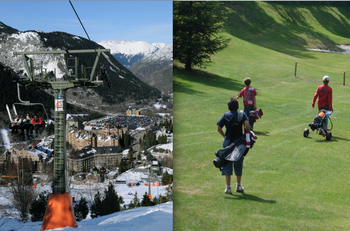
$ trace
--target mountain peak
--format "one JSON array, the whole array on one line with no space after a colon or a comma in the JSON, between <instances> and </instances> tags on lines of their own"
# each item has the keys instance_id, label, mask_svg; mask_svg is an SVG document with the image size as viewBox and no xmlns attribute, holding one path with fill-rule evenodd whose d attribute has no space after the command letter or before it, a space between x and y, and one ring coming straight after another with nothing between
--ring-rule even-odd
<instances>
[{"instance_id":1,"label":"mountain peak","mask_svg":"<svg viewBox=\"0 0 350 231\"><path fill-rule=\"evenodd\" d=\"M123 65L128 68L129 68L136 63L142 59L142 58L151 56L154 54L158 53L165 48L173 45L168 45L164 43L154 43L150 44L144 41L135 41L129 42L131 41L113 40L115 41L110 40L106 40L99 43L98 44L106 48L111 50L111 54ZM172 58L172 51L171 53L171 60Z\"/></svg>"},{"instance_id":2,"label":"mountain peak","mask_svg":"<svg viewBox=\"0 0 350 231\"><path fill-rule=\"evenodd\" d=\"M2 22L0 20L0 32L4 30L8 31L9 32L14 33L18 32L18 30L13 28L9 26L8 26Z\"/></svg>"},{"instance_id":3,"label":"mountain peak","mask_svg":"<svg viewBox=\"0 0 350 231\"><path fill-rule=\"evenodd\" d=\"M111 50L111 54L121 54L129 56L140 55L145 56L155 52L156 51L160 48L166 46L166 44L164 43L154 43L150 44L146 42L142 41L131 41L133 42L127 41L117 40L113 41L111 40L107 40L99 43L98 43L106 48Z\"/></svg>"}]
</instances>

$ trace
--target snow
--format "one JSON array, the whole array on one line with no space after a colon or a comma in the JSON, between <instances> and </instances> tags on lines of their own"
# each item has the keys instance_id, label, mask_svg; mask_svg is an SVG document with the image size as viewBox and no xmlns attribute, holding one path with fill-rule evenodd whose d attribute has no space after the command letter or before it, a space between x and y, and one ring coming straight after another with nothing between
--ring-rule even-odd
<instances>
[{"instance_id":1,"label":"snow","mask_svg":"<svg viewBox=\"0 0 350 231\"><path fill-rule=\"evenodd\" d=\"M11 37L20 41L23 43L27 42L27 40L40 40L40 39L39 35L35 32L27 32L23 33L13 34L9 37Z\"/></svg>"},{"instance_id":2,"label":"snow","mask_svg":"<svg viewBox=\"0 0 350 231\"><path fill-rule=\"evenodd\" d=\"M112 71L117 73L116 69L115 71L110 65L109 68L110 66L110 70L112 70Z\"/></svg>"},{"instance_id":3,"label":"snow","mask_svg":"<svg viewBox=\"0 0 350 231\"><path fill-rule=\"evenodd\" d=\"M163 117L170 116L171 116L171 113L156 113L159 115Z\"/></svg>"},{"instance_id":4,"label":"snow","mask_svg":"<svg viewBox=\"0 0 350 231\"><path fill-rule=\"evenodd\" d=\"M78 228L67 227L54 229L55 230L80 230L84 231L88 230L101 231L116 231L114 230L123 231L125 230L130 231L134 230L141 231L150 231L154 230L171 231L173 226L173 202L168 202L159 206L145 207L141 207L129 210L123 211L93 219L88 219L78 222ZM41 229L42 222L31 222L25 223L12 219L0 228L2 230L7 231L11 230L16 231L37 231Z\"/></svg>"},{"instance_id":5,"label":"snow","mask_svg":"<svg viewBox=\"0 0 350 231\"><path fill-rule=\"evenodd\" d=\"M120 56L120 54L126 58L131 66L136 62L135 58L132 62L131 60L136 56L138 61L139 59L141 63L154 61L159 62L168 62L173 60L173 44L168 45L164 43L155 43L149 44L143 41L132 42L119 40L115 41L108 40L97 43L104 47L111 50L111 54L116 57L115 55ZM172 66L172 61L171 64Z\"/></svg>"},{"instance_id":6,"label":"snow","mask_svg":"<svg viewBox=\"0 0 350 231\"><path fill-rule=\"evenodd\" d=\"M81 38L77 36L74 36L73 39L80 40L81 40Z\"/></svg>"},{"instance_id":7,"label":"snow","mask_svg":"<svg viewBox=\"0 0 350 231\"><path fill-rule=\"evenodd\" d=\"M39 32L31 31L29 32L22 32L14 33L10 35L1 41L0 60L2 62L18 71L23 70L25 74L27 72L24 65L21 55L13 55L13 52L24 51L33 51L54 50L50 47L46 48L43 44L38 33ZM55 54L42 54L38 55L28 55L28 57L32 58L34 62L34 66L39 67L43 64L43 70L51 71L56 72L57 78L61 78L65 74L64 71L65 64L64 55L60 54L59 55ZM35 70L35 75L39 74L39 70Z\"/></svg>"},{"instance_id":8,"label":"snow","mask_svg":"<svg viewBox=\"0 0 350 231\"><path fill-rule=\"evenodd\" d=\"M148 231L157 230L168 231L173 230L173 202L169 202L151 207L141 207L129 210L122 211L112 214L93 219L88 215L86 219L78 222L78 228L67 227L54 230L91 230L98 231L117 230L127 230ZM136 192L141 203L144 193L148 192L149 186L142 184L139 186L128 187L127 183L133 183L140 181L149 176L144 173L130 170L118 176L117 181L125 180L126 184L119 184L113 183L116 191L118 195L123 197L126 207L134 197ZM72 196L78 202L83 195L89 203L92 199L94 194L97 190L103 193L108 186L109 180L106 180L105 183L101 183L71 184L70 191ZM0 228L0 230L9 231L36 231L41 229L42 222L30 222L24 223L12 218ZM0 208L4 208L13 216L17 215L11 207L12 203L12 197L8 187L0 187ZM165 195L167 186L150 186L152 198L160 194ZM45 190L50 191L50 185L41 185L39 182L35 190L39 193ZM172 175L172 169L166 168L165 170ZM115 179L110 181L115 183ZM4 212L0 210L0 215ZM1 225L2 220L0 220Z\"/></svg>"},{"instance_id":9,"label":"snow","mask_svg":"<svg viewBox=\"0 0 350 231\"><path fill-rule=\"evenodd\" d=\"M167 143L169 144L165 144L157 146L157 148L161 148L167 150L173 151L173 143Z\"/></svg>"},{"instance_id":10,"label":"snow","mask_svg":"<svg viewBox=\"0 0 350 231\"><path fill-rule=\"evenodd\" d=\"M161 109L166 109L166 105L163 105L158 102L152 106L154 106L154 107L158 109L163 108Z\"/></svg>"},{"instance_id":11,"label":"snow","mask_svg":"<svg viewBox=\"0 0 350 231\"><path fill-rule=\"evenodd\" d=\"M144 57L141 61L142 63L147 62L161 60L159 61L166 60L173 60L173 46L171 45L167 45L163 47L155 52Z\"/></svg>"},{"instance_id":12,"label":"snow","mask_svg":"<svg viewBox=\"0 0 350 231\"><path fill-rule=\"evenodd\" d=\"M108 41L103 41L99 43L97 44L99 44L106 48L111 50L111 54L115 55L113 54L119 53L127 55L132 56L139 54L146 55L153 53L167 44L163 43L157 43L149 44L143 41L135 41L131 42L127 41L123 41L119 40L115 41L107 40Z\"/></svg>"},{"instance_id":13,"label":"snow","mask_svg":"<svg viewBox=\"0 0 350 231\"><path fill-rule=\"evenodd\" d=\"M11 143L10 145L10 141L8 137L8 130L4 129L1 129L1 134L4 146L6 150L8 150L12 148Z\"/></svg>"}]
</instances>

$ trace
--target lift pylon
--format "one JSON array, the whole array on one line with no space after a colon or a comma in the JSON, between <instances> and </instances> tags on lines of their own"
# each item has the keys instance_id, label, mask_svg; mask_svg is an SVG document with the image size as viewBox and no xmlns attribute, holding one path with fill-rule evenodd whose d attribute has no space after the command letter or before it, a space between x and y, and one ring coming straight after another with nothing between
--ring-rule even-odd
<instances>
[{"instance_id":1,"label":"lift pylon","mask_svg":"<svg viewBox=\"0 0 350 231\"><path fill-rule=\"evenodd\" d=\"M29 78L17 78L16 81L23 85L28 85L40 88L52 88L55 93L55 97L54 106L55 110L54 114L55 120L54 161L53 184L53 191L50 195L45 214L41 230L68 227L66 226L77 227L77 223L74 216L74 210L72 205L68 177L66 147L66 93L68 89L82 86L87 87L95 87L105 82L94 75L101 53L104 52L110 53L110 49L98 49L96 50L69 50L47 51L36 51L14 52L14 55L22 55L27 72ZM28 61L32 61L27 55L52 54L67 54L84 53L96 53L96 58L89 77L88 78L86 72L82 71L80 77L78 71L79 66L76 58L74 75L68 76L64 80L63 78L52 81L48 81L47 78L41 78L40 80L36 80ZM109 78L108 77L103 68L100 73L105 73L99 77L105 78Z\"/></svg>"}]
</instances>

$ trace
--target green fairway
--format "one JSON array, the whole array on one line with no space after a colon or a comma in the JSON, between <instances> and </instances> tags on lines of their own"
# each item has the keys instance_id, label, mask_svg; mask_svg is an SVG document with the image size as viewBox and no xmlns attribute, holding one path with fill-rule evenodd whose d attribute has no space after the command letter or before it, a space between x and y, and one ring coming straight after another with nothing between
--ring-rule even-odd
<instances>
[{"instance_id":1,"label":"green fairway","mask_svg":"<svg viewBox=\"0 0 350 231\"><path fill-rule=\"evenodd\" d=\"M228 47L211 58L214 63L206 69L187 72L177 64L174 69L174 230L350 230L350 184L348 180L350 176L350 154L349 150L350 136L350 55L344 54L308 51L300 44L285 44L281 38L270 39L265 33L261 38L247 35L242 32L236 35L230 30L225 35L232 39ZM250 77L257 92L257 107L262 109L265 115L254 124L254 130L258 138L256 143L244 160L242 184L245 188L245 193L224 194L225 179L212 163L216 151L222 147L223 138L218 134L216 123L227 109L227 100L231 97L235 97L244 86L243 81L244 77ZM332 140L328 141L314 131L307 138L303 138L303 131L317 114L317 109L311 109L312 98L324 75L330 75L330 85L333 89ZM308 28L327 38L335 44L350 44L350 40L326 29L326 25L320 26L314 22L310 25L303 27L301 33L306 33ZM276 25L289 25L278 21L275 14L270 13L270 18L275 17ZM347 73L347 84L343 87L343 72ZM297 76L294 77L295 62L298 63ZM297 25L290 33L298 34ZM242 98L238 100L243 111ZM270 8L264 8L267 16ZM232 177L232 185L235 185L235 177Z\"/></svg>"}]
</instances>

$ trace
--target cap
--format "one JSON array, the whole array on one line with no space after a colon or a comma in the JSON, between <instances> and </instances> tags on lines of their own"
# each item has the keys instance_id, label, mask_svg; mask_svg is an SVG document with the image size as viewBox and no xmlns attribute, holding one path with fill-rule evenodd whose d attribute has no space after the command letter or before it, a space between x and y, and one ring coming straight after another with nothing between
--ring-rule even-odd
<instances>
[{"instance_id":1,"label":"cap","mask_svg":"<svg viewBox=\"0 0 350 231\"><path fill-rule=\"evenodd\" d=\"M329 75L328 77L327 75L323 77L323 81L329 81Z\"/></svg>"}]
</instances>

